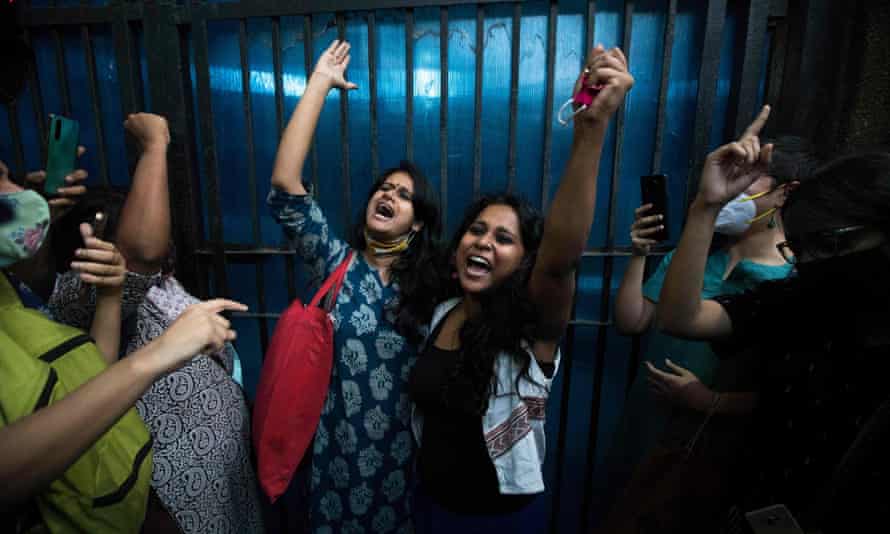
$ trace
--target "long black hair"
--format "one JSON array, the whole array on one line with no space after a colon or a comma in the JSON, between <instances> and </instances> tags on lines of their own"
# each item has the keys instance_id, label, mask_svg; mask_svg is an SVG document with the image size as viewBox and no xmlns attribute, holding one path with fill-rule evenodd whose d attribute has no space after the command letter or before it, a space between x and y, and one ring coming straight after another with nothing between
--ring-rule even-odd
<instances>
[{"instance_id":1,"label":"long black hair","mask_svg":"<svg viewBox=\"0 0 890 534\"><path fill-rule=\"evenodd\" d=\"M409 248L400 254L390 267L391 279L399 284L400 296L395 323L397 331L412 343L419 343L423 337L424 327L429 323L436 303L435 296L439 291L440 281L437 271L438 250L441 233L441 219L434 188L419 168L408 160L403 160L396 166L383 171L371 187L363 210L354 224L350 244L356 251L363 251L366 247L365 233L367 204L384 183L387 178L396 173L403 172L411 177L413 184L412 204L414 213L414 222L422 222L422 227L416 233Z\"/></svg>"},{"instance_id":2,"label":"long black hair","mask_svg":"<svg viewBox=\"0 0 890 534\"><path fill-rule=\"evenodd\" d=\"M782 210L787 235L794 236L849 225L862 225L876 228L890 238L890 152L880 151L843 156L818 169L811 179L805 181L790 194Z\"/></svg>"},{"instance_id":3,"label":"long black hair","mask_svg":"<svg viewBox=\"0 0 890 534\"><path fill-rule=\"evenodd\" d=\"M490 395L495 385L494 365L498 354L505 352L511 355L521 366L520 376L527 376L531 360L521 343L533 340L537 313L528 295L527 285L535 263L543 231L543 216L523 198L508 194L484 195L468 208L460 225L448 247L448 257L453 261L461 240L482 211L491 205L504 205L514 210L519 221L520 236L524 249L524 255L517 270L500 284L477 296L481 309L480 313L466 319L459 332L460 346L457 365L445 385L442 394L447 403L450 385L461 383L469 386L472 392L470 404L480 416L485 413ZM463 291L457 278L451 275L456 267L452 265L447 278L444 297L461 296Z\"/></svg>"},{"instance_id":4,"label":"long black hair","mask_svg":"<svg viewBox=\"0 0 890 534\"><path fill-rule=\"evenodd\" d=\"M89 189L67 213L51 226L52 243L56 272L63 273L70 269L70 263L75 259L74 254L76 249L83 246L83 239L80 233L79 227L82 222L93 224L93 218L97 212L103 212L105 219L105 233L102 239L112 242L116 241L115 236L120 213L128 193L125 188L110 186L89 187Z\"/></svg>"}]
</instances>

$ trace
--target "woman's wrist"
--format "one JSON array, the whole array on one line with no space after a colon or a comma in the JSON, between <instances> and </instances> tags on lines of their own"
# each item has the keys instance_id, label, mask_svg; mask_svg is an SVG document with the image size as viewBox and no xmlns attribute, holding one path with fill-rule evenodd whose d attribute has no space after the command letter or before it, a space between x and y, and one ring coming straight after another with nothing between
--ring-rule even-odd
<instances>
[{"instance_id":1,"label":"woman's wrist","mask_svg":"<svg viewBox=\"0 0 890 534\"><path fill-rule=\"evenodd\" d=\"M311 74L309 79L308 86L321 88L327 91L334 87L332 78L326 74L316 71Z\"/></svg>"}]
</instances>

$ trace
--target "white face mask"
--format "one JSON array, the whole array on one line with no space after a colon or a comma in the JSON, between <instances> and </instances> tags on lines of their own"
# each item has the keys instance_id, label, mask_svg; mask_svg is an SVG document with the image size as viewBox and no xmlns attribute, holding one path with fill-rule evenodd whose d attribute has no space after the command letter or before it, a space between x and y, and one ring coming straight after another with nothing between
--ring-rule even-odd
<instances>
[{"instance_id":1,"label":"white face mask","mask_svg":"<svg viewBox=\"0 0 890 534\"><path fill-rule=\"evenodd\" d=\"M734 236L742 234L747 231L756 215L757 208L752 198L744 193L742 193L723 207L719 213L715 225L715 231L722 234Z\"/></svg>"},{"instance_id":2,"label":"white face mask","mask_svg":"<svg viewBox=\"0 0 890 534\"><path fill-rule=\"evenodd\" d=\"M745 233L750 227L752 223L772 215L776 212L776 208L772 208L757 216L757 207L754 200L771 193L773 191L765 191L750 196L743 192L723 207L719 213L715 225L715 231L721 234L735 236ZM773 228L772 219L768 227Z\"/></svg>"}]
</instances>

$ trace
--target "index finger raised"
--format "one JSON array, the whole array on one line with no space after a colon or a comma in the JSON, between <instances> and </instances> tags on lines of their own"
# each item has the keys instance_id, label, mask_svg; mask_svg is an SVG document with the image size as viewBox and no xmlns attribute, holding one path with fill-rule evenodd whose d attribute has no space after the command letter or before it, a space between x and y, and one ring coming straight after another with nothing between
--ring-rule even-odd
<instances>
[{"instance_id":1,"label":"index finger raised","mask_svg":"<svg viewBox=\"0 0 890 534\"><path fill-rule=\"evenodd\" d=\"M222 311L248 311L248 306L239 302L227 299L213 299L199 304L207 310L213 313L218 313Z\"/></svg>"},{"instance_id":2,"label":"index finger raised","mask_svg":"<svg viewBox=\"0 0 890 534\"><path fill-rule=\"evenodd\" d=\"M754 120L745 130L740 138L745 138L751 136L759 136L769 117L771 109L769 105L764 105L757 117Z\"/></svg>"}]
</instances>

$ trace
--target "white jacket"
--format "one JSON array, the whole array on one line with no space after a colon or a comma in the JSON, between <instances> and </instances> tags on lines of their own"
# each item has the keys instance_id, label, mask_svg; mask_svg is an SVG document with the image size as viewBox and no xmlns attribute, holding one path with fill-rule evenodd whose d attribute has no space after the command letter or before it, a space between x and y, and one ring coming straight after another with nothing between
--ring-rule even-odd
<instances>
[{"instance_id":1,"label":"white jacket","mask_svg":"<svg viewBox=\"0 0 890 534\"><path fill-rule=\"evenodd\" d=\"M547 378L537 363L530 344L522 343L531 358L528 375L520 378L518 394L516 388L516 380L522 370L520 365L508 353L501 353L495 361L497 384L489 400L488 408L483 417L483 430L486 446L496 469L501 494L532 494L544 491L542 467L545 456L545 436L544 429L546 405L553 378ZM434 332L439 322L461 301L458 297L440 304L434 312L429 332ZM422 442L423 414L415 403L412 408L412 429L418 445ZM558 367L560 356L558 349L553 363Z\"/></svg>"}]
</instances>

